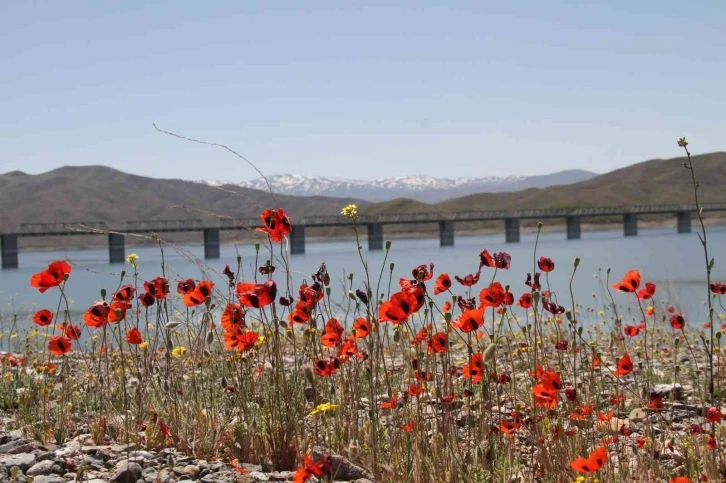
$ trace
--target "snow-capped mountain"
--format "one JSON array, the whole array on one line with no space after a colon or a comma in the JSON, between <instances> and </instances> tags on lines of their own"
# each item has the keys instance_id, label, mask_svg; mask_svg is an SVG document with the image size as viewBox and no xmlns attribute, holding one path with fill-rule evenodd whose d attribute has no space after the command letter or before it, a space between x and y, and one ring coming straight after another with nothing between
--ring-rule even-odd
<instances>
[{"instance_id":1,"label":"snow-capped mountain","mask_svg":"<svg viewBox=\"0 0 726 483\"><path fill-rule=\"evenodd\" d=\"M354 198L373 202L386 201L398 198L410 198L429 203L434 203L471 194L516 191L531 188L541 188L557 185L564 185L589 180L598 174L582 170L569 170L547 175L535 176L510 176L502 177L492 176L480 178L438 178L427 176L390 177L373 180L358 180L334 177L281 174L267 176L267 182L264 177L237 183L231 183L220 181L204 181L207 185L216 186L231 184L243 187L268 191L268 181L274 193L301 196L320 196Z\"/></svg>"}]
</instances>

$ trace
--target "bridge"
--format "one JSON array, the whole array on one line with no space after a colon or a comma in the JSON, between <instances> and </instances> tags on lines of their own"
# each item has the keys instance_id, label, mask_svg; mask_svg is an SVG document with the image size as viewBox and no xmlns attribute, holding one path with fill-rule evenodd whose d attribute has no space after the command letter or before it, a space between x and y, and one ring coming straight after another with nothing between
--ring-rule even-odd
<instances>
[{"instance_id":1,"label":"bridge","mask_svg":"<svg viewBox=\"0 0 726 483\"><path fill-rule=\"evenodd\" d=\"M697 211L694 204L672 204L668 205L653 205L601 207L566 209L537 209L506 211L463 211L443 213L413 213L369 216L363 215L356 220L356 224L367 228L369 250L383 250L383 225L432 223L439 226L440 246L454 246L455 222L504 221L505 240L509 243L520 242L520 220L566 219L567 240L581 239L581 218L622 216L624 236L638 236L638 215L675 214L677 221L677 233L690 233L692 216ZM2 268L18 268L18 239L22 237L73 236L98 234L108 236L109 257L110 263L123 263L125 259L125 235L176 232L203 232L205 259L218 259L220 255L220 232L226 230L242 230L262 226L259 218L240 219L224 218L213 224L206 224L201 220L143 220L127 221L123 227L111 227L100 221L77 222L33 223L21 224L17 232L0 234L0 255ZM341 215L331 216L315 216L293 219L293 229L289 237L291 254L305 253L305 228L352 226L353 221ZM726 203L712 203L700 205L703 212L726 211Z\"/></svg>"}]
</instances>

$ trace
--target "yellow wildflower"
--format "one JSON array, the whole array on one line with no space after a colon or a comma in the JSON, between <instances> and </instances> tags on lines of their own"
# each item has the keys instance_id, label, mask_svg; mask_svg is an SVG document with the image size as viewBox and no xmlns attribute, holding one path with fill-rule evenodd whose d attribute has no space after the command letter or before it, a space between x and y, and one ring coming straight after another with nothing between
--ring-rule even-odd
<instances>
[{"instance_id":1,"label":"yellow wildflower","mask_svg":"<svg viewBox=\"0 0 726 483\"><path fill-rule=\"evenodd\" d=\"M357 219L358 216L357 207L355 204L352 204L348 205L342 209L341 214L346 217L353 220Z\"/></svg>"},{"instance_id":2,"label":"yellow wildflower","mask_svg":"<svg viewBox=\"0 0 726 483\"><path fill-rule=\"evenodd\" d=\"M146 350L148 347L148 343L149 342L145 341L140 344L139 343L139 348L143 350Z\"/></svg>"},{"instance_id":3,"label":"yellow wildflower","mask_svg":"<svg viewBox=\"0 0 726 483\"><path fill-rule=\"evenodd\" d=\"M135 268L139 268L137 262L139 258L137 254L133 253L126 257L126 261Z\"/></svg>"},{"instance_id":4,"label":"yellow wildflower","mask_svg":"<svg viewBox=\"0 0 726 483\"><path fill-rule=\"evenodd\" d=\"M321 413L330 412L334 412L338 409L338 405L330 403L324 403L319 405L314 409L314 410L309 413L310 416L315 415Z\"/></svg>"},{"instance_id":5,"label":"yellow wildflower","mask_svg":"<svg viewBox=\"0 0 726 483\"><path fill-rule=\"evenodd\" d=\"M172 356L177 357L181 357L185 354L187 350L186 347L182 346L178 346L173 348L172 352Z\"/></svg>"}]
</instances>

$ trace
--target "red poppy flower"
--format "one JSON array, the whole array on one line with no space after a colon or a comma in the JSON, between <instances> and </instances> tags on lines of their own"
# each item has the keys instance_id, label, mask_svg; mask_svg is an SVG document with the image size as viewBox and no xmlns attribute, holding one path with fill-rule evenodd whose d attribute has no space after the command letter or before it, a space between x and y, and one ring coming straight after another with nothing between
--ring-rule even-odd
<instances>
[{"instance_id":1,"label":"red poppy flower","mask_svg":"<svg viewBox=\"0 0 726 483\"><path fill-rule=\"evenodd\" d=\"M65 336L72 340L76 340L80 339L81 329L78 325L66 324L60 327L63 331Z\"/></svg>"},{"instance_id":2,"label":"red poppy flower","mask_svg":"<svg viewBox=\"0 0 726 483\"><path fill-rule=\"evenodd\" d=\"M294 324L302 324L307 323L310 319L314 305L311 303L303 301L299 301L295 306L294 310L288 315L288 321Z\"/></svg>"},{"instance_id":3,"label":"red poppy flower","mask_svg":"<svg viewBox=\"0 0 726 483\"><path fill-rule=\"evenodd\" d=\"M270 279L260 284L247 283L241 282L237 284L236 290L236 294L241 304L247 307L257 308L261 308L273 302L277 293L277 288L273 279Z\"/></svg>"},{"instance_id":4,"label":"red poppy flower","mask_svg":"<svg viewBox=\"0 0 726 483\"><path fill-rule=\"evenodd\" d=\"M428 353L443 353L447 351L448 343L447 334L443 332L439 332L434 334L428 342Z\"/></svg>"},{"instance_id":5,"label":"red poppy flower","mask_svg":"<svg viewBox=\"0 0 726 483\"><path fill-rule=\"evenodd\" d=\"M121 287L113 296L113 300L117 301L126 302L130 302L133 300L136 290L134 286L128 284Z\"/></svg>"},{"instance_id":6,"label":"red poppy flower","mask_svg":"<svg viewBox=\"0 0 726 483\"><path fill-rule=\"evenodd\" d=\"M409 422L400 426L401 430L405 432L412 432L415 428L415 423L413 422Z\"/></svg>"},{"instance_id":7,"label":"red poppy flower","mask_svg":"<svg viewBox=\"0 0 726 483\"><path fill-rule=\"evenodd\" d=\"M430 381L432 380L433 376L430 372L420 371L418 370L414 372L414 377L419 381L423 382Z\"/></svg>"},{"instance_id":8,"label":"red poppy flower","mask_svg":"<svg viewBox=\"0 0 726 483\"><path fill-rule=\"evenodd\" d=\"M72 342L68 337L64 336L50 336L48 344L48 348L51 354L58 356L64 355L68 353L72 350Z\"/></svg>"},{"instance_id":9,"label":"red poppy flower","mask_svg":"<svg viewBox=\"0 0 726 483\"><path fill-rule=\"evenodd\" d=\"M142 335L138 328L132 328L127 331L126 337L127 343L134 345L140 345L143 341Z\"/></svg>"},{"instance_id":10,"label":"red poppy flower","mask_svg":"<svg viewBox=\"0 0 726 483\"><path fill-rule=\"evenodd\" d=\"M462 370L462 374L465 379L469 379L475 384L481 382L484 371L484 357L482 353L474 353L471 357L468 363L464 365Z\"/></svg>"},{"instance_id":11,"label":"red poppy flower","mask_svg":"<svg viewBox=\"0 0 726 483\"><path fill-rule=\"evenodd\" d=\"M183 300L184 304L188 307L200 305L205 302L207 298L211 296L214 285L211 281L205 280L201 280L196 286L193 292L184 295Z\"/></svg>"},{"instance_id":12,"label":"red poppy flower","mask_svg":"<svg viewBox=\"0 0 726 483\"><path fill-rule=\"evenodd\" d=\"M399 324L405 321L415 310L418 303L415 294L409 291L396 292L388 301L382 303L379 308L379 322L385 322L389 321L395 324Z\"/></svg>"},{"instance_id":13,"label":"red poppy flower","mask_svg":"<svg viewBox=\"0 0 726 483\"><path fill-rule=\"evenodd\" d=\"M558 373L552 370L548 369L542 373L540 378L540 382L545 385L553 388L557 390L562 389L562 384L561 379Z\"/></svg>"},{"instance_id":14,"label":"red poppy flower","mask_svg":"<svg viewBox=\"0 0 726 483\"><path fill-rule=\"evenodd\" d=\"M299 300L311 304L315 304L323 298L324 294L321 286L317 283L310 285L303 283L299 289Z\"/></svg>"},{"instance_id":15,"label":"red poppy flower","mask_svg":"<svg viewBox=\"0 0 726 483\"><path fill-rule=\"evenodd\" d=\"M717 444L715 439L713 435L709 435L709 438L706 444L709 449L714 450L717 448Z\"/></svg>"},{"instance_id":16,"label":"red poppy flower","mask_svg":"<svg viewBox=\"0 0 726 483\"><path fill-rule=\"evenodd\" d=\"M621 281L612 285L614 289L622 292L631 293L636 292L640 285L641 281L641 276L638 270L629 270L626 274Z\"/></svg>"},{"instance_id":17,"label":"red poppy flower","mask_svg":"<svg viewBox=\"0 0 726 483\"><path fill-rule=\"evenodd\" d=\"M450 301L446 301L442 307L442 312L444 312L445 313L450 311L452 307L452 305Z\"/></svg>"},{"instance_id":18,"label":"red poppy flower","mask_svg":"<svg viewBox=\"0 0 726 483\"><path fill-rule=\"evenodd\" d=\"M532 294L530 293L524 293L519 299L517 304L519 307L527 309L532 307L533 301Z\"/></svg>"},{"instance_id":19,"label":"red poppy flower","mask_svg":"<svg viewBox=\"0 0 726 483\"><path fill-rule=\"evenodd\" d=\"M262 212L260 216L264 226L256 229L257 231L267 233L273 241L278 243L292 231L292 226L289 218L281 207L276 209L268 209Z\"/></svg>"},{"instance_id":20,"label":"red poppy flower","mask_svg":"<svg viewBox=\"0 0 726 483\"><path fill-rule=\"evenodd\" d=\"M70 275L72 268L66 261L55 261L48 265L47 269L41 272L35 274L31 277L30 282L31 287L38 288L40 293L43 293L50 288L56 287L63 283L66 277Z\"/></svg>"},{"instance_id":21,"label":"red poppy flower","mask_svg":"<svg viewBox=\"0 0 726 483\"><path fill-rule=\"evenodd\" d=\"M245 327L244 313L240 305L235 303L228 303L225 308L220 321L222 328L229 331L235 327Z\"/></svg>"},{"instance_id":22,"label":"red poppy flower","mask_svg":"<svg viewBox=\"0 0 726 483\"><path fill-rule=\"evenodd\" d=\"M644 289L639 290L637 293L637 298L643 300L647 300L651 299L654 295L656 291L656 285L650 282L647 282Z\"/></svg>"},{"instance_id":23,"label":"red poppy flower","mask_svg":"<svg viewBox=\"0 0 726 483\"><path fill-rule=\"evenodd\" d=\"M415 280L422 281L426 281L431 279L433 276L434 263L430 263L427 268L426 264L422 264L412 270L412 275Z\"/></svg>"},{"instance_id":24,"label":"red poppy flower","mask_svg":"<svg viewBox=\"0 0 726 483\"><path fill-rule=\"evenodd\" d=\"M435 282L434 294L437 295L446 291L449 290L452 284L450 277L447 273L443 273L438 276Z\"/></svg>"},{"instance_id":25,"label":"red poppy flower","mask_svg":"<svg viewBox=\"0 0 726 483\"><path fill-rule=\"evenodd\" d=\"M335 357L328 360L322 359L315 361L314 365L314 369L317 374L322 377L332 376L337 370L340 365L340 360L336 357Z\"/></svg>"},{"instance_id":26,"label":"red poppy flower","mask_svg":"<svg viewBox=\"0 0 726 483\"><path fill-rule=\"evenodd\" d=\"M330 474L332 471L332 462L329 456L325 455L318 461L314 462L312 458L308 455L304 453L303 458L303 466L297 469L293 476L292 483L304 483L313 476L320 477Z\"/></svg>"},{"instance_id":27,"label":"red poppy flower","mask_svg":"<svg viewBox=\"0 0 726 483\"><path fill-rule=\"evenodd\" d=\"M715 294L720 295L726 295L726 283L718 282L712 282L709 286L710 290Z\"/></svg>"},{"instance_id":28,"label":"red poppy flower","mask_svg":"<svg viewBox=\"0 0 726 483\"><path fill-rule=\"evenodd\" d=\"M397 394L392 397L386 401L380 403L380 408L383 409L394 409L397 405L399 401L399 394L398 396Z\"/></svg>"},{"instance_id":29,"label":"red poppy flower","mask_svg":"<svg viewBox=\"0 0 726 483\"><path fill-rule=\"evenodd\" d=\"M43 309L38 311L34 314L33 319L34 323L40 326L44 327L49 325L53 321L54 315L49 309Z\"/></svg>"},{"instance_id":30,"label":"red poppy flower","mask_svg":"<svg viewBox=\"0 0 726 483\"><path fill-rule=\"evenodd\" d=\"M637 326L626 325L623 330L624 330L625 335L629 336L630 337L634 337L638 335L641 331L641 330L645 330L645 324L641 324Z\"/></svg>"},{"instance_id":31,"label":"red poppy flower","mask_svg":"<svg viewBox=\"0 0 726 483\"><path fill-rule=\"evenodd\" d=\"M629 354L626 353L622 358L618 361L617 366L615 373L616 376L620 377L631 373L633 369L633 364Z\"/></svg>"},{"instance_id":32,"label":"red poppy flower","mask_svg":"<svg viewBox=\"0 0 726 483\"><path fill-rule=\"evenodd\" d=\"M493 258L488 251L489 250L484 249L480 254L480 266L493 267L494 267L495 263Z\"/></svg>"},{"instance_id":33,"label":"red poppy flower","mask_svg":"<svg viewBox=\"0 0 726 483\"><path fill-rule=\"evenodd\" d=\"M412 382L409 386L408 392L410 396L415 397L419 396L424 390L424 386L413 383Z\"/></svg>"},{"instance_id":34,"label":"red poppy flower","mask_svg":"<svg viewBox=\"0 0 726 483\"><path fill-rule=\"evenodd\" d=\"M587 459L582 457L577 458L571 463L571 467L578 472L583 473L592 473L601 469L607 460L607 449L601 445L593 451Z\"/></svg>"},{"instance_id":35,"label":"red poppy flower","mask_svg":"<svg viewBox=\"0 0 726 483\"><path fill-rule=\"evenodd\" d=\"M556 350L561 351L566 351L568 346L568 340L560 340L562 341L557 341L555 345Z\"/></svg>"},{"instance_id":36,"label":"red poppy flower","mask_svg":"<svg viewBox=\"0 0 726 483\"><path fill-rule=\"evenodd\" d=\"M177 293L184 295L192 293L196 289L196 284L194 280L190 279L188 279L178 282L177 287Z\"/></svg>"},{"instance_id":37,"label":"red poppy flower","mask_svg":"<svg viewBox=\"0 0 726 483\"><path fill-rule=\"evenodd\" d=\"M363 338L367 337L370 333L371 329L371 324L367 318L359 318L354 321L353 327L356 338Z\"/></svg>"},{"instance_id":38,"label":"red poppy flower","mask_svg":"<svg viewBox=\"0 0 726 483\"><path fill-rule=\"evenodd\" d=\"M533 386L532 391L534 398L535 405L550 409L556 407L557 403L557 391L554 387L541 383Z\"/></svg>"},{"instance_id":39,"label":"red poppy flower","mask_svg":"<svg viewBox=\"0 0 726 483\"><path fill-rule=\"evenodd\" d=\"M685 476L677 476L679 477L675 477L671 478L670 483L692 483L691 479Z\"/></svg>"},{"instance_id":40,"label":"red poppy flower","mask_svg":"<svg viewBox=\"0 0 726 483\"><path fill-rule=\"evenodd\" d=\"M510 269L511 257L508 253L504 252L493 253L494 264L496 268L501 269L506 269L504 270Z\"/></svg>"},{"instance_id":41,"label":"red poppy flower","mask_svg":"<svg viewBox=\"0 0 726 483\"><path fill-rule=\"evenodd\" d=\"M94 328L102 328L108 321L108 317L110 308L107 302L103 301L98 301L91 306L84 314L84 321L87 326Z\"/></svg>"},{"instance_id":42,"label":"red poppy flower","mask_svg":"<svg viewBox=\"0 0 726 483\"><path fill-rule=\"evenodd\" d=\"M138 298L140 302L144 307L148 307L152 306L155 302L155 300L154 296L147 292L145 292L140 294Z\"/></svg>"},{"instance_id":43,"label":"red poppy flower","mask_svg":"<svg viewBox=\"0 0 726 483\"><path fill-rule=\"evenodd\" d=\"M500 305L504 302L505 296L505 290L499 282L493 282L486 288L482 289L479 296L480 304L484 307L495 307Z\"/></svg>"},{"instance_id":44,"label":"red poppy flower","mask_svg":"<svg viewBox=\"0 0 726 483\"><path fill-rule=\"evenodd\" d=\"M510 420L502 420L500 424L500 431L508 436L513 436L518 429L520 429L521 425L514 422Z\"/></svg>"},{"instance_id":45,"label":"red poppy flower","mask_svg":"<svg viewBox=\"0 0 726 483\"><path fill-rule=\"evenodd\" d=\"M349 334L342 344L339 348L336 355L340 358L343 362L348 360L351 357L355 356L361 359L366 360L368 356L366 353L360 353L357 347L356 343L356 339L353 334Z\"/></svg>"},{"instance_id":46,"label":"red poppy flower","mask_svg":"<svg viewBox=\"0 0 726 483\"><path fill-rule=\"evenodd\" d=\"M110 306L107 321L111 323L117 323L126 318L126 313L127 309L131 308L131 304L128 302L114 301Z\"/></svg>"},{"instance_id":47,"label":"red poppy flower","mask_svg":"<svg viewBox=\"0 0 726 483\"><path fill-rule=\"evenodd\" d=\"M341 343L341 337L344 331L343 327L340 324L337 319L331 318L327 323L324 331L321 337L321 342L323 346L328 347L335 347Z\"/></svg>"},{"instance_id":48,"label":"red poppy flower","mask_svg":"<svg viewBox=\"0 0 726 483\"><path fill-rule=\"evenodd\" d=\"M240 352L244 352L253 349L256 343L259 338L259 334L253 331L243 330L241 326L232 326L231 329L225 330L224 336L225 348L228 350L236 349Z\"/></svg>"},{"instance_id":49,"label":"red poppy flower","mask_svg":"<svg viewBox=\"0 0 726 483\"><path fill-rule=\"evenodd\" d=\"M469 274L462 278L457 275L454 277L457 282L464 286L470 287L478 283L480 276L481 268L474 274Z\"/></svg>"},{"instance_id":50,"label":"red poppy flower","mask_svg":"<svg viewBox=\"0 0 726 483\"><path fill-rule=\"evenodd\" d=\"M144 290L156 299L165 299L169 291L169 285L168 280L164 277L160 276L150 281L143 282Z\"/></svg>"},{"instance_id":51,"label":"red poppy flower","mask_svg":"<svg viewBox=\"0 0 726 483\"><path fill-rule=\"evenodd\" d=\"M478 309L467 310L456 320L451 324L456 328L466 333L473 332L483 325L484 311L483 307Z\"/></svg>"},{"instance_id":52,"label":"red poppy flower","mask_svg":"<svg viewBox=\"0 0 726 483\"><path fill-rule=\"evenodd\" d=\"M722 413L717 407L711 407L706 410L705 415L706 422L711 423L720 423L722 419Z\"/></svg>"},{"instance_id":53,"label":"red poppy flower","mask_svg":"<svg viewBox=\"0 0 726 483\"><path fill-rule=\"evenodd\" d=\"M685 326L685 320L682 314L674 314L670 319L670 323L673 328L677 330L682 330Z\"/></svg>"},{"instance_id":54,"label":"red poppy flower","mask_svg":"<svg viewBox=\"0 0 726 483\"><path fill-rule=\"evenodd\" d=\"M552 259L547 257L541 256L538 261L538 266L542 272L550 272L554 270L555 266L555 265Z\"/></svg>"},{"instance_id":55,"label":"red poppy flower","mask_svg":"<svg viewBox=\"0 0 726 483\"><path fill-rule=\"evenodd\" d=\"M428 339L429 333L432 327L433 326L429 325L422 328L414 337L410 342L410 346L417 346Z\"/></svg>"}]
</instances>

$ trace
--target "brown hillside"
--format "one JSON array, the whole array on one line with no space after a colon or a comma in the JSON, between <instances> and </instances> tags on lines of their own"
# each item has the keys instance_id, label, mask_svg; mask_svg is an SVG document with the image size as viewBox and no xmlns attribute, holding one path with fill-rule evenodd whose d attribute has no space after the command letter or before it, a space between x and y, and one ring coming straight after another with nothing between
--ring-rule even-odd
<instances>
[{"instance_id":1,"label":"brown hillside","mask_svg":"<svg viewBox=\"0 0 726 483\"><path fill-rule=\"evenodd\" d=\"M2 212L0 219L0 232L17 231L21 223L38 222L104 221L111 227L123 226L127 220L200 219L212 221L215 215L225 215L240 218L257 217L262 209L279 206L285 208L292 217L314 214L327 215L338 214L342 206L352 202L365 206L366 202L320 197L296 197L276 195L274 201L269 193L229 185L218 188L183 180L150 178L128 174L103 166L63 167L46 173L31 175L15 172L0 175L0 205Z\"/></svg>"},{"instance_id":2,"label":"brown hillside","mask_svg":"<svg viewBox=\"0 0 726 483\"><path fill-rule=\"evenodd\" d=\"M588 181L562 186L508 193L486 194L472 195L443 202L436 205L442 211L542 208L596 206L609 206L649 204L693 203L693 193L690 174L683 166L685 157L665 160L658 159L647 161L601 175ZM726 152L717 152L692 157L696 176L701 185L699 195L702 201L726 201L726 194L722 191L726 183Z\"/></svg>"}]
</instances>

